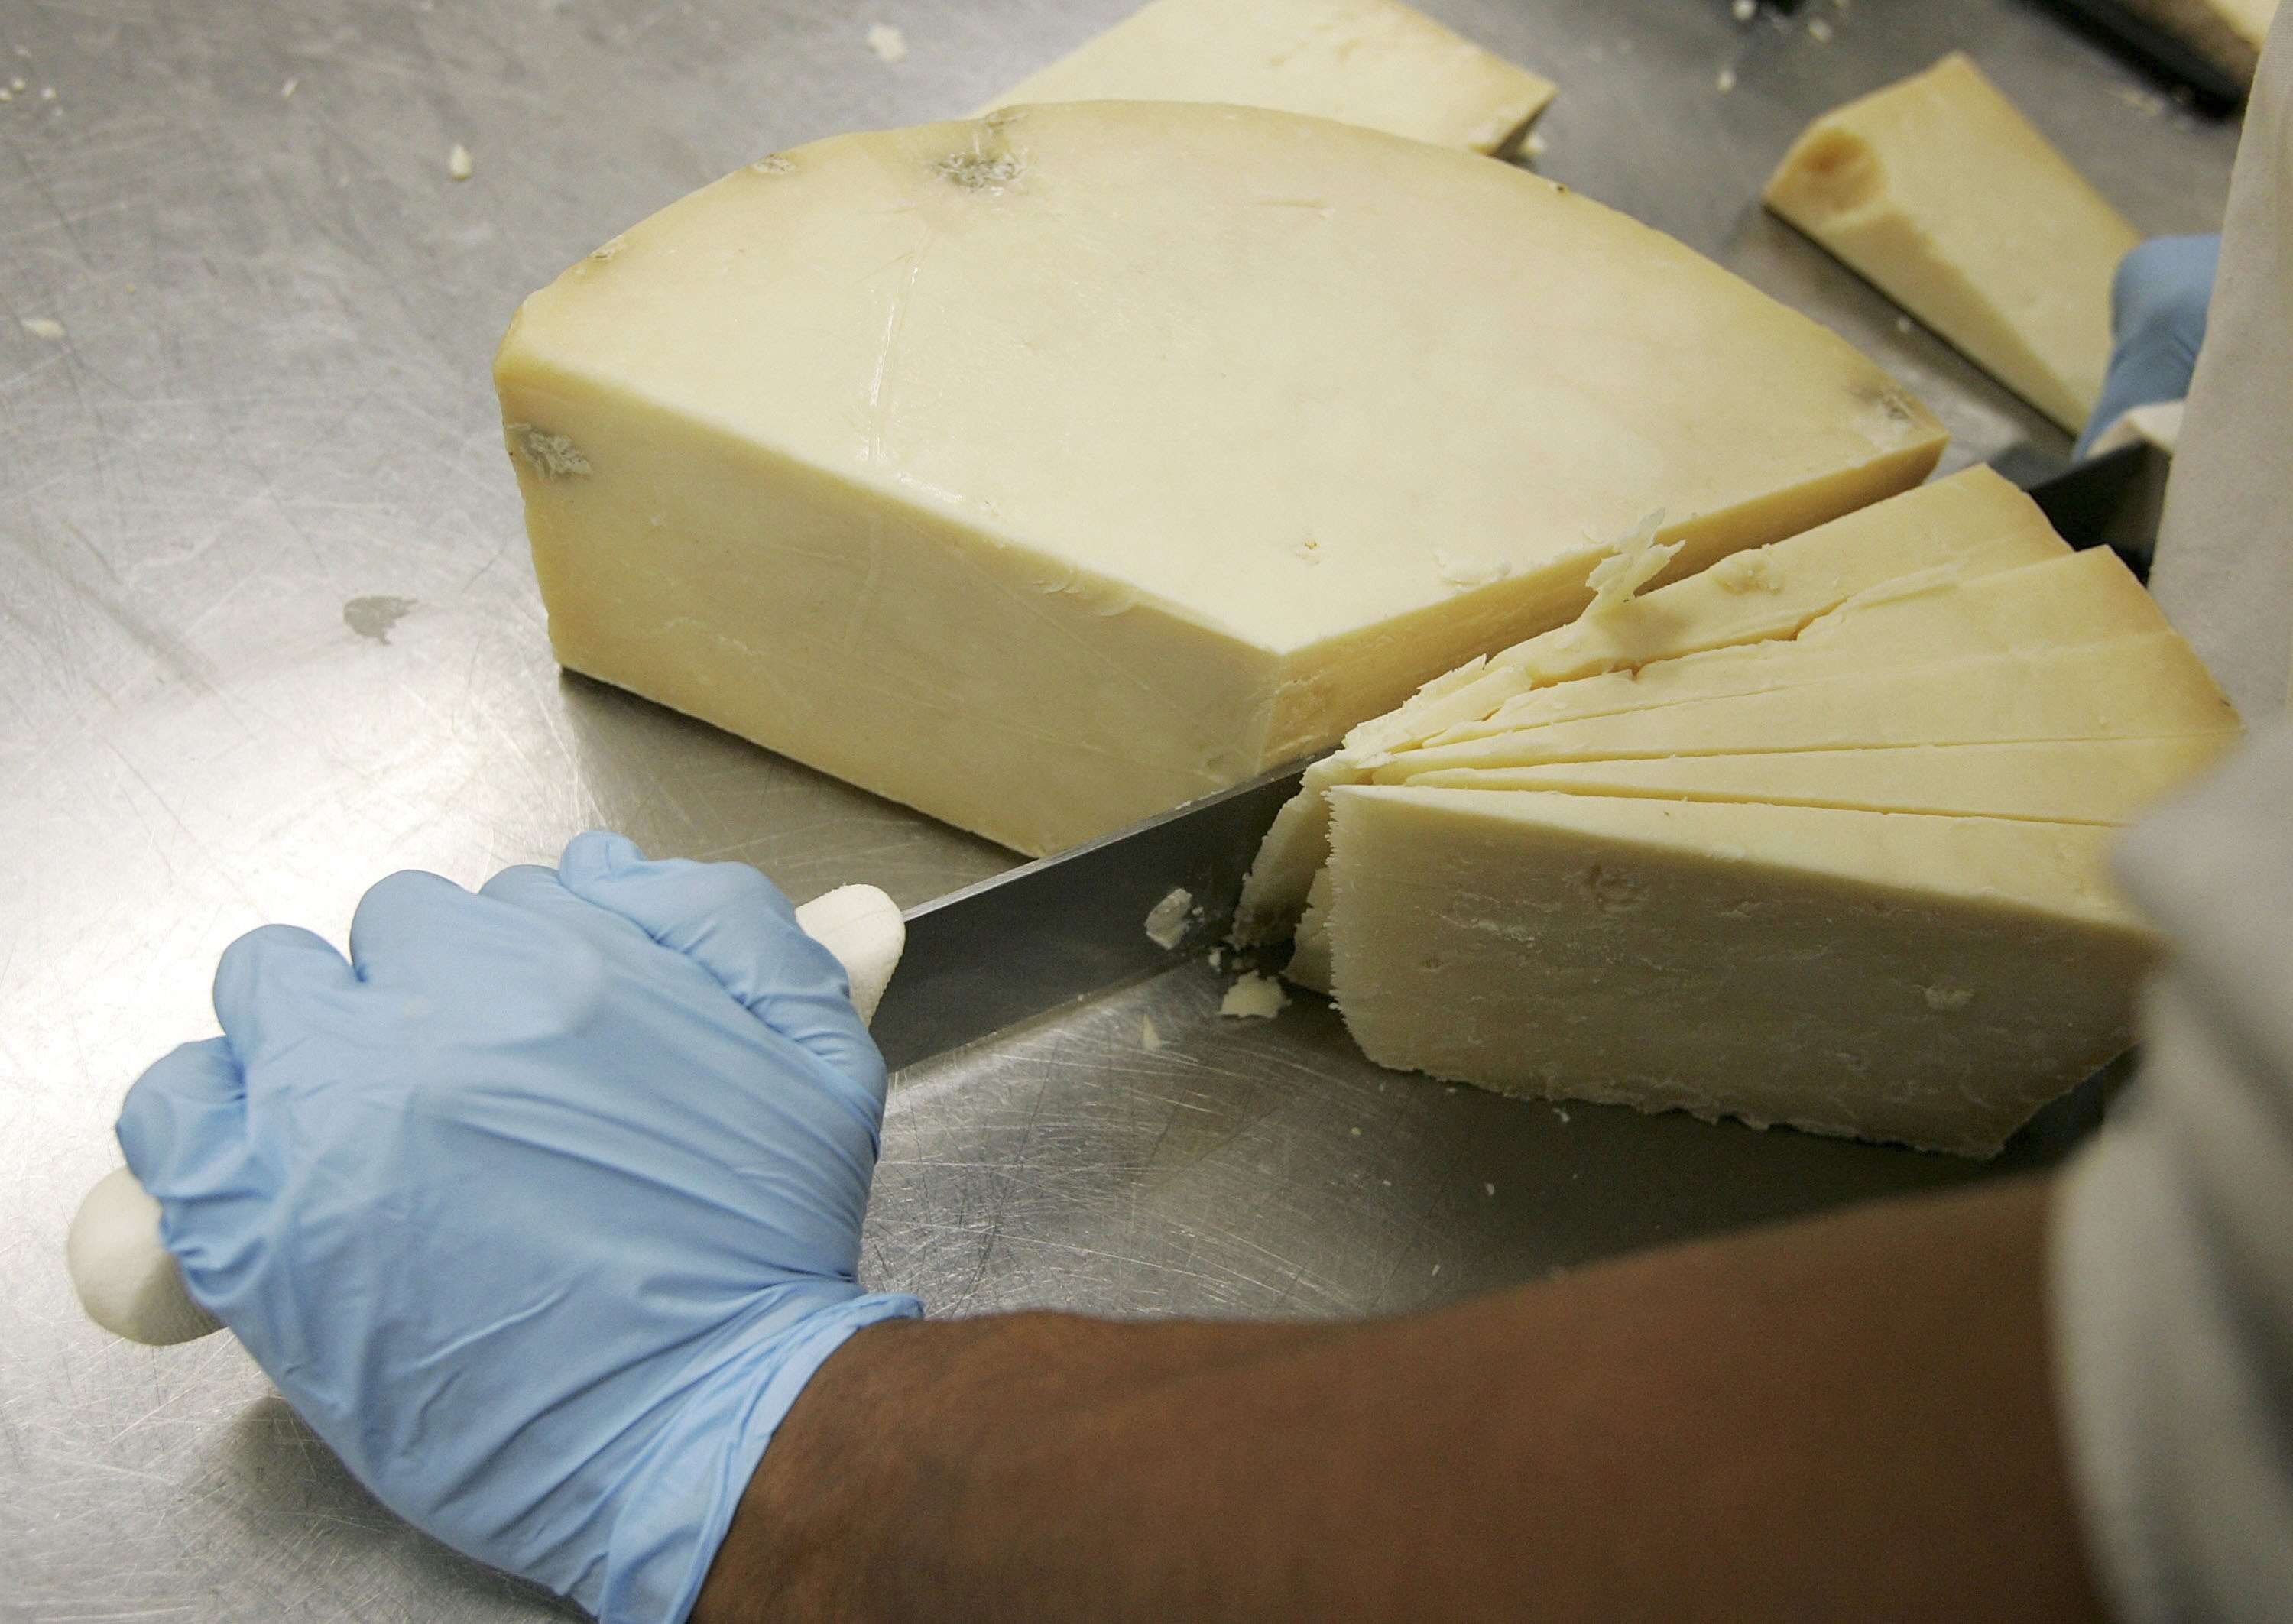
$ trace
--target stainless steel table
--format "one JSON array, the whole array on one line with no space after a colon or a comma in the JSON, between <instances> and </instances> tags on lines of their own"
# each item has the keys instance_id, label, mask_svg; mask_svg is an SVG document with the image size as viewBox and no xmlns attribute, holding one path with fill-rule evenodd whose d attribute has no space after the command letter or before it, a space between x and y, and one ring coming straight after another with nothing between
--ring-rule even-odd
<instances>
[{"instance_id":1,"label":"stainless steel table","mask_svg":"<svg viewBox=\"0 0 2293 1624\"><path fill-rule=\"evenodd\" d=\"M79 1320L58 1259L76 1198L117 1159L108 1131L120 1090L166 1045L211 1030L205 983L223 945L269 918L340 931L362 885L393 867L427 866L467 883L605 824L659 852L755 861L797 895L867 878L912 903L998 869L1006 853L552 667L487 384L486 359L517 299L617 229L737 164L808 136L956 114L1123 13L1131 0L891 0L853 12L820 0L0 1L0 1618L458 1620L548 1616L559 1609L413 1535L352 1485L227 1337L167 1353L120 1345ZM1330 1313L1405 1309L1671 1236L1969 1175L1919 1155L1600 1110L1522 1105L1373 1071L1353 1055L1327 1010L1301 1002L1274 1023L1216 1022L1217 977L1197 966L897 1081L867 1266L946 1313L1043 1304L1113 1312ZM2235 131L2187 115L2032 4L1981 0L1815 0L1799 21L1735 22L1724 0L1424 0L1436 14L1560 82L1541 168L1675 233L1837 327L1912 384L1950 423L1960 462L2056 434L1750 201L1774 158L1812 112L1965 45L2143 228L2203 230L2218 220ZM887 65L866 42L871 20L902 26L911 54Z\"/></svg>"}]
</instances>

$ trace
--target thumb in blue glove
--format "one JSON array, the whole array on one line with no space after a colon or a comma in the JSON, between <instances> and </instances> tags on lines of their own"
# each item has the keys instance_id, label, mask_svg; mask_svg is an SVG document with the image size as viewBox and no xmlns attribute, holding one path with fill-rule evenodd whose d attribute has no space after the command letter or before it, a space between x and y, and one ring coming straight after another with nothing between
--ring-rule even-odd
<instances>
[{"instance_id":1,"label":"thumb in blue glove","mask_svg":"<svg viewBox=\"0 0 2293 1624\"><path fill-rule=\"evenodd\" d=\"M2213 235L2156 238L2136 246L2122 260L2113 280L2111 322L2113 350L2101 394L2076 450L2078 456L2087 456L2094 441L2129 410L2138 406L2186 398L2206 330L2208 309L2219 260L2220 237Z\"/></svg>"},{"instance_id":2,"label":"thumb in blue glove","mask_svg":"<svg viewBox=\"0 0 2293 1624\"><path fill-rule=\"evenodd\" d=\"M856 1281L860 1230L879 1145L885 1069L848 999L842 969L760 874L742 865L647 860L624 838L591 833L568 844L558 869L510 868L474 895L432 874L400 873L374 886L356 911L348 960L310 932L271 925L240 939L223 956L214 993L223 1036L178 1048L138 1080L117 1126L129 1166L162 1207L161 1232L193 1298L227 1322L304 1417L386 1505L453 1547L571 1596L610 1624L684 1620L763 1450L811 1375L857 1329L922 1311L913 1297L864 1292Z\"/></svg>"}]
</instances>

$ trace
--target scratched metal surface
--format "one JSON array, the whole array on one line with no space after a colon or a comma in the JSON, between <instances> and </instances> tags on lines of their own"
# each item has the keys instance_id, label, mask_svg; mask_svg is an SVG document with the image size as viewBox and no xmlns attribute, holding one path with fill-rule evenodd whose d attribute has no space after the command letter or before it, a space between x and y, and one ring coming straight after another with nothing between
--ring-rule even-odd
<instances>
[{"instance_id":1,"label":"scratched metal surface","mask_svg":"<svg viewBox=\"0 0 2293 1624\"><path fill-rule=\"evenodd\" d=\"M77 1196L117 1159L107 1129L120 1089L162 1047L205 1030L207 967L233 934L267 918L340 930L362 885L394 866L425 866L470 883L595 824L622 828L654 851L753 860L798 894L865 877L912 903L997 869L1000 852L552 667L490 403L485 360L516 299L622 225L758 153L823 133L957 113L1118 16L1130 0L886 1L864 12L815 0L620 4L604 0L5 1L0 4L0 1617L463 1620L551 1616L554 1604L411 1535L352 1485L227 1338L163 1353L115 1344L78 1319L58 1257ZM1584 1108L1563 1115L1378 1073L1351 1054L1327 1009L1301 1004L1271 1024L1215 1022L1217 978L1199 966L900 1080L867 1255L874 1275L954 1313L1037 1303L1131 1313L1398 1311L1661 1238L1965 1175L1930 1158ZM1543 168L1681 235L1863 343L1943 411L1970 458L2050 430L1746 200L1793 132L1820 107L1966 44L2143 228L2204 230L2217 218L2234 133L2157 105L2134 73L2011 0L1817 0L1831 30L1731 20L1724 0L1427 0L1429 9L1560 81ZM912 53L887 65L865 43L872 20L903 26ZM474 155L471 179L448 179L456 142Z\"/></svg>"}]
</instances>

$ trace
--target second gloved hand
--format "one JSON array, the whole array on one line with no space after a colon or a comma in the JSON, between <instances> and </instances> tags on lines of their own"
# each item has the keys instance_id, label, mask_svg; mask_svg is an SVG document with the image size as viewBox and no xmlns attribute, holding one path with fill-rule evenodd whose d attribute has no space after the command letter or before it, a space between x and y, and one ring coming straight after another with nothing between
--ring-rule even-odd
<instances>
[{"instance_id":1,"label":"second gloved hand","mask_svg":"<svg viewBox=\"0 0 2293 1624\"><path fill-rule=\"evenodd\" d=\"M2078 456L2086 456L2094 441L2135 407L2186 398L2204 335L2220 250L2219 236L2159 237L2139 245L2122 260L2113 280L2111 319L2112 351L2102 393L2078 446Z\"/></svg>"},{"instance_id":2,"label":"second gloved hand","mask_svg":"<svg viewBox=\"0 0 2293 1624\"><path fill-rule=\"evenodd\" d=\"M609 1623L684 1619L771 1434L813 1373L858 1328L921 1311L914 1298L863 1292L855 1268L885 1098L883 1063L848 1001L842 969L760 874L741 865L648 860L620 836L587 834L567 846L559 869L511 868L474 895L433 875L400 873L369 891L352 925L350 960L308 931L266 926L232 945L217 970L215 1002L223 1037L182 1046L148 1071L127 1097L118 1131L131 1168L162 1207L161 1232L195 1299L230 1325L301 1414L385 1504L460 1550L571 1595Z\"/></svg>"}]
</instances>

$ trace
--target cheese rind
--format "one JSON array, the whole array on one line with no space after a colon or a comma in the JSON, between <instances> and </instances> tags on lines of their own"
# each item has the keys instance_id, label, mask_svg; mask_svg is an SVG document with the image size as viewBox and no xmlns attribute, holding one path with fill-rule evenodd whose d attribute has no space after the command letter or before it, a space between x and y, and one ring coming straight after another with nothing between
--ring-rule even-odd
<instances>
[{"instance_id":1,"label":"cheese rind","mask_svg":"<svg viewBox=\"0 0 2293 1624\"><path fill-rule=\"evenodd\" d=\"M1502 156L1511 151L1556 93L1552 83L1462 38L1432 19L1394 0L1152 0L1137 12L996 98L982 113L1015 104L1126 100L1231 103L1332 118L1408 138Z\"/></svg>"},{"instance_id":2,"label":"cheese rind","mask_svg":"<svg viewBox=\"0 0 2293 1624\"><path fill-rule=\"evenodd\" d=\"M1602 616L1585 616L1433 680L1401 706L1350 731L1342 750L1309 766L1297 796L1282 808L1249 874L1237 916L1236 940L1247 943L1277 940L1291 931L1328 852L1327 790L1340 783L1368 781L1367 759L1423 741L1450 727L1479 722L1514 696L1603 673L1643 667L1663 660L1789 636L1873 586L1933 570L1969 578L2064 557L2070 552L2029 497L1987 466L1976 466L1661 586Z\"/></svg>"},{"instance_id":3,"label":"cheese rind","mask_svg":"<svg viewBox=\"0 0 2293 1624\"><path fill-rule=\"evenodd\" d=\"M1664 534L1698 563L1799 530L1924 478L1943 439L1934 419L1838 339L1658 233L1509 166L1323 120L1233 107L1100 102L821 141L734 174L642 222L524 303L495 372L559 660L1029 853L1057 850L1324 747L1444 669L1570 616L1600 545L1661 504L1678 515Z\"/></svg>"},{"instance_id":4,"label":"cheese rind","mask_svg":"<svg viewBox=\"0 0 2293 1624\"><path fill-rule=\"evenodd\" d=\"M2093 826L1563 795L1341 786L1333 793L1334 893L1329 921L1333 990L1351 1033L1377 1063L1533 1097L1590 1099L1989 1156L2039 1107L2126 1046L2135 987L2156 950L2151 934L2102 880L2109 828Z\"/></svg>"},{"instance_id":5,"label":"cheese rind","mask_svg":"<svg viewBox=\"0 0 2293 1624\"><path fill-rule=\"evenodd\" d=\"M2220 758L2238 739L2225 733L2182 738L2074 740L1802 751L1628 759L1506 768L1438 770L1414 774L1405 781L1412 787L1546 791L1703 801L1711 800L2111 825L2127 823Z\"/></svg>"},{"instance_id":6,"label":"cheese rind","mask_svg":"<svg viewBox=\"0 0 2293 1624\"><path fill-rule=\"evenodd\" d=\"M2138 233L2016 109L1963 53L1953 53L1925 71L1820 116L1790 149L1762 194L1767 206L1815 239L2004 384L2073 433L2083 427L2098 398L2110 352L2110 291L2119 262L2141 239Z\"/></svg>"}]
</instances>

